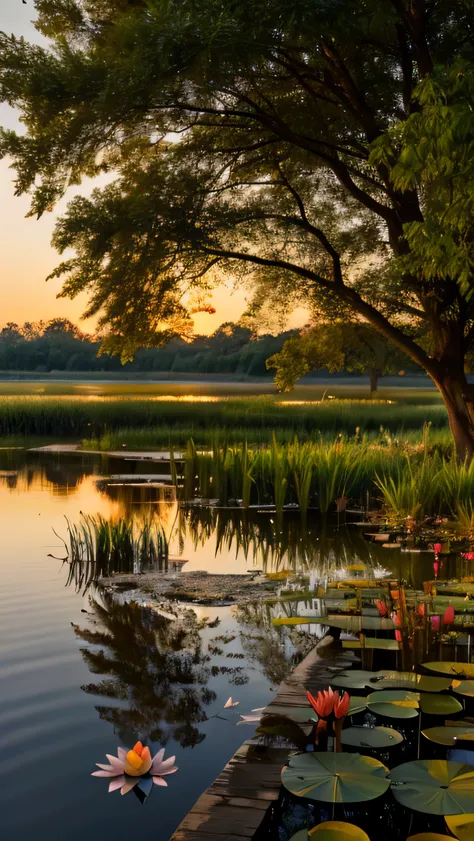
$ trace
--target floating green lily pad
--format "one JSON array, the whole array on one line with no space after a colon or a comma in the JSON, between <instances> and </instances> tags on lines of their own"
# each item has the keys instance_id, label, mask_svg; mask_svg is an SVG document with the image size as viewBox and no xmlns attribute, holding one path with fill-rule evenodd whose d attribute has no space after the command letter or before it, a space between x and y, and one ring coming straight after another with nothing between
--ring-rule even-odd
<instances>
[{"instance_id":1,"label":"floating green lily pad","mask_svg":"<svg viewBox=\"0 0 474 841\"><path fill-rule=\"evenodd\" d=\"M404 806L417 811L434 815L458 815L461 811L472 809L474 802L474 770L472 766L457 762L449 762L445 760L418 760L405 763L392 770L392 791L395 799Z\"/></svg>"},{"instance_id":2,"label":"floating green lily pad","mask_svg":"<svg viewBox=\"0 0 474 841\"><path fill-rule=\"evenodd\" d=\"M444 745L448 747L454 747L456 737L460 738L466 734L474 734L474 727L452 726L447 725L429 728L422 730L422 735L430 741L440 745Z\"/></svg>"},{"instance_id":3,"label":"floating green lily pad","mask_svg":"<svg viewBox=\"0 0 474 841\"><path fill-rule=\"evenodd\" d=\"M420 697L419 693L407 691L408 690L393 690L387 689L374 692L367 696L367 700L369 707L375 704L389 703L399 707L404 707L418 709Z\"/></svg>"},{"instance_id":4,"label":"floating green lily pad","mask_svg":"<svg viewBox=\"0 0 474 841\"><path fill-rule=\"evenodd\" d=\"M393 703L388 702L386 703L371 703L368 707L371 713L389 718L406 719L415 718L418 714L418 708L398 706Z\"/></svg>"},{"instance_id":5,"label":"floating green lily pad","mask_svg":"<svg viewBox=\"0 0 474 841\"><path fill-rule=\"evenodd\" d=\"M445 694L427 694L421 693L420 704L422 713L436 715L451 715L460 712L463 708L461 703L451 695Z\"/></svg>"},{"instance_id":6,"label":"floating green lily pad","mask_svg":"<svg viewBox=\"0 0 474 841\"><path fill-rule=\"evenodd\" d=\"M308 834L309 839L315 839L315 841L370 841L368 836L360 827L340 821L327 821L315 827Z\"/></svg>"},{"instance_id":7,"label":"floating green lily pad","mask_svg":"<svg viewBox=\"0 0 474 841\"><path fill-rule=\"evenodd\" d=\"M342 640L342 644L343 648L353 648L357 649L362 648L378 650L399 650L399 644L396 640L386 639L379 639L370 637L366 637L363 644L359 641Z\"/></svg>"},{"instance_id":8,"label":"floating green lily pad","mask_svg":"<svg viewBox=\"0 0 474 841\"><path fill-rule=\"evenodd\" d=\"M452 690L457 694L468 697L474 697L474 680L458 680L456 679L452 681Z\"/></svg>"},{"instance_id":9,"label":"floating green lily pad","mask_svg":"<svg viewBox=\"0 0 474 841\"><path fill-rule=\"evenodd\" d=\"M393 630L395 626L392 619L368 616L347 616L336 614L338 615L318 616L301 616L274 618L271 622L276 626L292 626L304 624L322 624L337 628L342 629L348 632L358 632L364 630Z\"/></svg>"},{"instance_id":10,"label":"floating green lily pad","mask_svg":"<svg viewBox=\"0 0 474 841\"><path fill-rule=\"evenodd\" d=\"M343 730L341 737L341 743L344 745L361 748L382 749L395 746L403 741L403 736L396 730L392 728L379 726L373 727L352 726Z\"/></svg>"},{"instance_id":11,"label":"floating green lily pad","mask_svg":"<svg viewBox=\"0 0 474 841\"><path fill-rule=\"evenodd\" d=\"M365 691L366 688L371 685L370 682L371 678L375 677L376 673L371 671L359 670L355 670L351 671L344 671L339 673L332 679L331 684L334 687L342 688L348 690L360 690Z\"/></svg>"},{"instance_id":12,"label":"floating green lily pad","mask_svg":"<svg viewBox=\"0 0 474 841\"><path fill-rule=\"evenodd\" d=\"M355 715L363 711L367 708L367 703L366 698L361 697L357 696L351 696L350 699L349 709L347 715L348 716Z\"/></svg>"},{"instance_id":13,"label":"floating green lily pad","mask_svg":"<svg viewBox=\"0 0 474 841\"><path fill-rule=\"evenodd\" d=\"M282 783L289 791L298 796L318 801L334 803L349 803L369 801L383 795L391 783L387 776L389 771L382 763L370 757L347 753L305 753L291 757L288 767L284 768L281 777Z\"/></svg>"},{"instance_id":14,"label":"floating green lily pad","mask_svg":"<svg viewBox=\"0 0 474 841\"><path fill-rule=\"evenodd\" d=\"M424 832L411 836L406 841L447 841L445 840L451 837L443 834L427 832Z\"/></svg>"},{"instance_id":15,"label":"floating green lily pad","mask_svg":"<svg viewBox=\"0 0 474 841\"><path fill-rule=\"evenodd\" d=\"M449 675L453 678L457 678L461 680L466 679L474 679L474 664L451 661L441 662L443 661L433 661L431 662L423 663L423 668L427 669L436 673Z\"/></svg>"},{"instance_id":16,"label":"floating green lily pad","mask_svg":"<svg viewBox=\"0 0 474 841\"><path fill-rule=\"evenodd\" d=\"M383 678L374 683L374 689L410 689L422 692L439 692L449 689L451 685L451 678L446 678L421 675L410 672L382 670L377 675L383 675Z\"/></svg>"},{"instance_id":17,"label":"floating green lily pad","mask_svg":"<svg viewBox=\"0 0 474 841\"><path fill-rule=\"evenodd\" d=\"M474 813L467 814L460 814L448 816L446 818L446 824L451 833L460 841L471 841L474 837Z\"/></svg>"}]
</instances>

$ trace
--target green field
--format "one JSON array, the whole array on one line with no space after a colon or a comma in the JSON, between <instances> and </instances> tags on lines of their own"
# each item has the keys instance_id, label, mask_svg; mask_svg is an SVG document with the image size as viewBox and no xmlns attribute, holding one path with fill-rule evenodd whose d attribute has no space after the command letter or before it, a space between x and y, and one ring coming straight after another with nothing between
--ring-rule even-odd
<instances>
[{"instance_id":1,"label":"green field","mask_svg":"<svg viewBox=\"0 0 474 841\"><path fill-rule=\"evenodd\" d=\"M398 388L381 390L375 399L367 399L362 386L301 386L289 395L258 394L259 385L241 387L241 396L227 393L229 387L215 384L195 385L175 385L173 390L167 385L133 384L70 384L2 383L0 400L0 436L33 435L89 439L89 447L108 449L125 444L144 449L169 443L181 445L191 436L198 443L207 443L218 429L231 440L260 443L270 440L274 431L280 440L288 440L295 436L315 440L322 436L397 435L413 441L420 437L424 423L430 423L434 434L440 434L444 442L447 425L446 413L436 390Z\"/></svg>"}]
</instances>

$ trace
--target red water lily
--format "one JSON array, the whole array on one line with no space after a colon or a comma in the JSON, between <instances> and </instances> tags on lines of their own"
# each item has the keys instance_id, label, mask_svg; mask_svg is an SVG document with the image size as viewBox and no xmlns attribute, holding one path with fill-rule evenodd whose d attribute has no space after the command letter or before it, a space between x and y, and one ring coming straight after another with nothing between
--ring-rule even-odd
<instances>
[{"instance_id":1,"label":"red water lily","mask_svg":"<svg viewBox=\"0 0 474 841\"><path fill-rule=\"evenodd\" d=\"M307 697L312 707L320 718L327 718L332 713L334 704L334 693L330 686L327 690L318 691L316 698L308 691L307 693Z\"/></svg>"},{"instance_id":2,"label":"red water lily","mask_svg":"<svg viewBox=\"0 0 474 841\"><path fill-rule=\"evenodd\" d=\"M443 618L443 624L446 625L452 624L454 620L455 612L454 606L451 605L446 608Z\"/></svg>"},{"instance_id":3,"label":"red water lily","mask_svg":"<svg viewBox=\"0 0 474 841\"><path fill-rule=\"evenodd\" d=\"M348 693L344 692L341 698L338 693L335 693L334 714L336 719L340 719L344 718L347 714L349 709L350 703L350 697Z\"/></svg>"},{"instance_id":4,"label":"red water lily","mask_svg":"<svg viewBox=\"0 0 474 841\"><path fill-rule=\"evenodd\" d=\"M310 691L307 692L307 697L311 705L319 717L323 719L328 719L333 713L337 720L345 717L349 709L350 701L350 697L346 691L341 697L338 692L334 692L330 686L327 690L320 690L315 698Z\"/></svg>"},{"instance_id":5,"label":"red water lily","mask_svg":"<svg viewBox=\"0 0 474 841\"><path fill-rule=\"evenodd\" d=\"M388 614L388 608L386 604L383 600L377 599L373 601L378 610L380 616L385 618Z\"/></svg>"},{"instance_id":6,"label":"red water lily","mask_svg":"<svg viewBox=\"0 0 474 841\"><path fill-rule=\"evenodd\" d=\"M394 611L393 613L392 611L391 617L393 622L397 627L401 627L402 624L401 619L398 612Z\"/></svg>"}]
</instances>

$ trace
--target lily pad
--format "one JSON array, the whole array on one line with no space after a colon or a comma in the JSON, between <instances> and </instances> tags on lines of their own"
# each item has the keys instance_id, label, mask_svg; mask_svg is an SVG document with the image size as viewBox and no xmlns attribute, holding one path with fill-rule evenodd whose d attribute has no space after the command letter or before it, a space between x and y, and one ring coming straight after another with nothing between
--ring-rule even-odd
<instances>
[{"instance_id":1,"label":"lily pad","mask_svg":"<svg viewBox=\"0 0 474 841\"><path fill-rule=\"evenodd\" d=\"M461 703L451 695L445 694L427 694L421 693L420 704L422 713L436 715L451 715L460 712L463 708Z\"/></svg>"},{"instance_id":2,"label":"lily pad","mask_svg":"<svg viewBox=\"0 0 474 841\"><path fill-rule=\"evenodd\" d=\"M347 753L306 753L291 757L288 767L284 768L281 777L282 783L289 791L298 796L318 801L334 803L349 803L369 801L383 795L391 783L387 776L389 771L382 763L370 757Z\"/></svg>"},{"instance_id":3,"label":"lily pad","mask_svg":"<svg viewBox=\"0 0 474 841\"><path fill-rule=\"evenodd\" d=\"M418 709L420 697L419 693L402 690L393 690L388 689L384 690L373 692L367 697L369 707L375 704L388 703L393 704L398 707L402 707Z\"/></svg>"},{"instance_id":4,"label":"lily pad","mask_svg":"<svg viewBox=\"0 0 474 841\"><path fill-rule=\"evenodd\" d=\"M474 697L474 680L458 680L456 679L452 681L452 690L457 694L468 697Z\"/></svg>"},{"instance_id":5,"label":"lily pad","mask_svg":"<svg viewBox=\"0 0 474 841\"><path fill-rule=\"evenodd\" d=\"M331 684L332 686L345 689L350 691L359 690L365 691L366 687L373 685L369 681L375 677L376 673L371 671L357 670L353 670L351 671L345 671L341 672L332 679Z\"/></svg>"},{"instance_id":6,"label":"lily pad","mask_svg":"<svg viewBox=\"0 0 474 841\"><path fill-rule=\"evenodd\" d=\"M396 730L392 728L379 726L373 727L353 726L343 730L341 737L341 744L354 747L367 747L373 749L383 749L400 744L403 740L403 736Z\"/></svg>"},{"instance_id":7,"label":"lily pad","mask_svg":"<svg viewBox=\"0 0 474 841\"><path fill-rule=\"evenodd\" d=\"M409 689L422 692L438 692L449 689L451 685L451 679L447 678L421 675L412 672L392 671L387 670L385 671L380 671L376 674L383 677L374 684L374 689Z\"/></svg>"},{"instance_id":8,"label":"lily pad","mask_svg":"<svg viewBox=\"0 0 474 841\"><path fill-rule=\"evenodd\" d=\"M340 821L327 821L315 827L308 834L309 839L315 839L315 841L370 841L368 836L360 827Z\"/></svg>"},{"instance_id":9,"label":"lily pad","mask_svg":"<svg viewBox=\"0 0 474 841\"><path fill-rule=\"evenodd\" d=\"M411 836L406 841L447 841L445 840L451 837L443 834L427 832L424 832Z\"/></svg>"},{"instance_id":10,"label":"lily pad","mask_svg":"<svg viewBox=\"0 0 474 841\"><path fill-rule=\"evenodd\" d=\"M451 661L441 662L443 661L433 661L431 662L423 663L423 668L427 669L436 673L450 675L461 680L466 679L474 679L474 663L466 663Z\"/></svg>"},{"instance_id":11,"label":"lily pad","mask_svg":"<svg viewBox=\"0 0 474 841\"><path fill-rule=\"evenodd\" d=\"M390 718L401 719L408 719L418 717L418 710L412 707L408 707L398 706L395 704L389 702L385 703L371 703L368 708L373 715L379 715Z\"/></svg>"},{"instance_id":12,"label":"lily pad","mask_svg":"<svg viewBox=\"0 0 474 841\"><path fill-rule=\"evenodd\" d=\"M353 648L357 649L362 648L378 650L399 650L399 644L396 640L372 638L373 637L366 637L363 645L358 639L357 641L343 640L342 643L343 648Z\"/></svg>"},{"instance_id":13,"label":"lily pad","mask_svg":"<svg viewBox=\"0 0 474 841\"><path fill-rule=\"evenodd\" d=\"M413 810L434 815L457 815L462 811L472 809L474 802L474 770L472 766L456 762L449 762L445 760L418 760L405 763L392 770L392 791L395 799L404 806Z\"/></svg>"},{"instance_id":14,"label":"lily pad","mask_svg":"<svg viewBox=\"0 0 474 841\"><path fill-rule=\"evenodd\" d=\"M304 624L322 624L341 629L350 632L358 632L362 630L393 630L395 626L392 619L368 616L346 616L338 614L337 615L319 616L301 616L274 618L271 622L276 626L292 626Z\"/></svg>"},{"instance_id":15,"label":"lily pad","mask_svg":"<svg viewBox=\"0 0 474 841\"><path fill-rule=\"evenodd\" d=\"M350 698L349 711L348 709L347 716L355 715L363 711L367 708L367 703L366 698L355 696Z\"/></svg>"},{"instance_id":16,"label":"lily pad","mask_svg":"<svg viewBox=\"0 0 474 841\"><path fill-rule=\"evenodd\" d=\"M450 747L454 747L456 739L462 737L466 734L474 734L474 727L460 727L452 725L452 726L447 725L429 728L422 730L422 735L429 740L437 744Z\"/></svg>"},{"instance_id":17,"label":"lily pad","mask_svg":"<svg viewBox=\"0 0 474 841\"><path fill-rule=\"evenodd\" d=\"M319 841L369 841L369 838L363 830L354 825L339 821L329 821L318 825L309 831L305 829L297 832L289 841L308 841L314 837Z\"/></svg>"},{"instance_id":18,"label":"lily pad","mask_svg":"<svg viewBox=\"0 0 474 841\"><path fill-rule=\"evenodd\" d=\"M467 814L461 814L446 816L446 822L447 826L451 833L460 841L471 841L474 837L474 813Z\"/></svg>"}]
</instances>

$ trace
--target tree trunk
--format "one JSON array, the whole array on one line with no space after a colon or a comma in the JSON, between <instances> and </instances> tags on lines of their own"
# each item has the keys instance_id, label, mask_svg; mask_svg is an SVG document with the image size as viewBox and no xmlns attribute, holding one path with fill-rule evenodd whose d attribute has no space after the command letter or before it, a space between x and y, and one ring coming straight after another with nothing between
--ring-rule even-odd
<instances>
[{"instance_id":1,"label":"tree trunk","mask_svg":"<svg viewBox=\"0 0 474 841\"><path fill-rule=\"evenodd\" d=\"M474 416L473 387L466 382L463 373L462 377L446 377L441 380L434 380L443 398L447 410L449 423L453 437L458 460L472 459L474 455Z\"/></svg>"},{"instance_id":2,"label":"tree trunk","mask_svg":"<svg viewBox=\"0 0 474 841\"><path fill-rule=\"evenodd\" d=\"M377 368L369 368L369 374L370 390L371 394L378 390L378 383L380 372Z\"/></svg>"}]
</instances>

